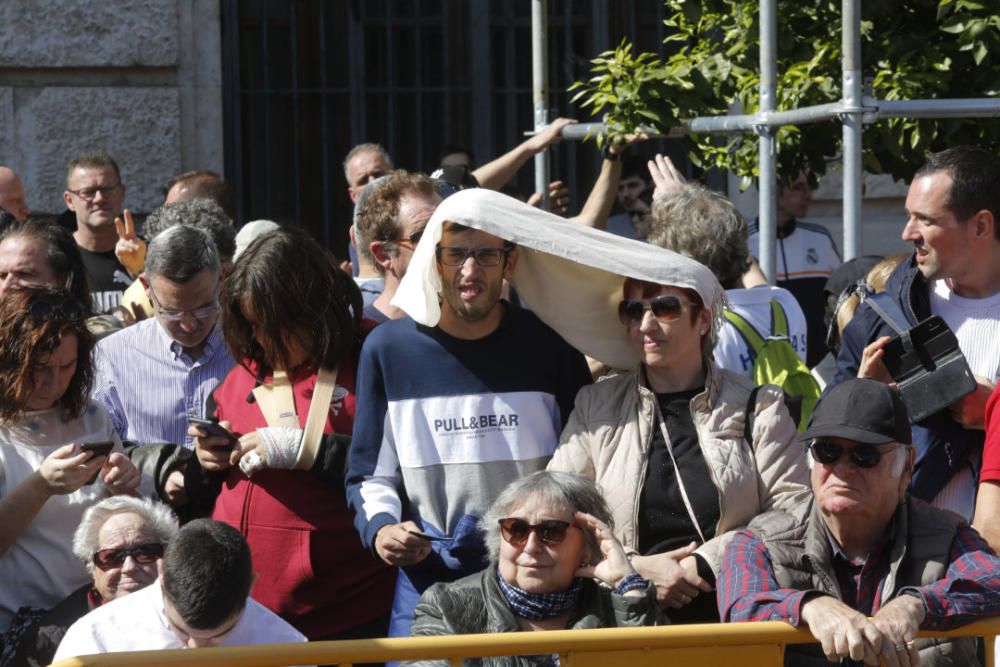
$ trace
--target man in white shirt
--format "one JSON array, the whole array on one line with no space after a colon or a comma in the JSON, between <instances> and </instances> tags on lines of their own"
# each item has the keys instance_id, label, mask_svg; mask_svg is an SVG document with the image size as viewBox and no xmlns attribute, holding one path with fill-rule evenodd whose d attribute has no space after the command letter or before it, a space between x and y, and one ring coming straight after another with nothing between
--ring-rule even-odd
<instances>
[{"instance_id":1,"label":"man in white shirt","mask_svg":"<svg viewBox=\"0 0 1000 667\"><path fill-rule=\"evenodd\" d=\"M278 616L248 597L255 578L248 546L239 531L225 524L201 518L185 525L174 539L162 560L158 562L159 580L144 589L101 606L74 623L68 630L55 655L55 661L76 656L113 652L303 642L307 639Z\"/></svg>"},{"instance_id":2,"label":"man in white shirt","mask_svg":"<svg viewBox=\"0 0 1000 667\"><path fill-rule=\"evenodd\" d=\"M911 494L970 519L975 505L976 527L994 516L994 509L1000 506L1000 495L995 484L986 484L994 496L987 504L975 498L983 437L985 403L997 381L1000 364L1000 261L1000 157L976 147L960 146L930 154L911 182L905 204L909 218L901 237L914 245L914 255L894 269L884 290L910 326L939 314L958 338L958 344L978 382L976 390L945 409L912 425L917 458L910 488ZM866 304L862 304L844 331L837 360L835 383L857 375L892 382L881 360L884 346L897 334Z\"/></svg>"}]
</instances>

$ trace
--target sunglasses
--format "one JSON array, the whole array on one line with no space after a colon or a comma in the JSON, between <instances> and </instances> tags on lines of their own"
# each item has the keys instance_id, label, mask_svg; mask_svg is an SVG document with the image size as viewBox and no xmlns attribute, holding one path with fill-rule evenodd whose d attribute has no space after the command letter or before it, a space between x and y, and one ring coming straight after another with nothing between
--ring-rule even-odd
<instances>
[{"instance_id":1,"label":"sunglasses","mask_svg":"<svg viewBox=\"0 0 1000 667\"><path fill-rule=\"evenodd\" d=\"M873 468L878 465L884 455L894 451L895 446L883 449L878 446L869 444L861 444L850 447L845 447L841 445L826 441L814 440L809 447L812 457L816 462L827 465L832 465L839 461L845 449L847 450L851 461L855 466L865 469Z\"/></svg>"},{"instance_id":2,"label":"sunglasses","mask_svg":"<svg viewBox=\"0 0 1000 667\"><path fill-rule=\"evenodd\" d=\"M623 324L628 325L641 322L646 311L651 311L654 317L661 321L673 321L679 319L684 307L694 305L694 303L674 295L662 295L653 299L647 304L639 300L622 300L618 307L619 319Z\"/></svg>"},{"instance_id":3,"label":"sunglasses","mask_svg":"<svg viewBox=\"0 0 1000 667\"><path fill-rule=\"evenodd\" d=\"M165 545L159 542L153 542L137 545L130 548L106 549L95 552L93 556L93 564L101 570L107 570L121 566L130 555L138 564L148 564L153 563L164 555Z\"/></svg>"},{"instance_id":4,"label":"sunglasses","mask_svg":"<svg viewBox=\"0 0 1000 667\"><path fill-rule=\"evenodd\" d=\"M28 306L28 313L32 320L37 324L49 321L58 318L69 321L80 318L84 312L84 307L78 300L72 299L59 303L55 303L40 301L35 301Z\"/></svg>"},{"instance_id":5,"label":"sunglasses","mask_svg":"<svg viewBox=\"0 0 1000 667\"><path fill-rule=\"evenodd\" d=\"M525 520L517 518L505 518L498 521L503 539L513 545L519 545L526 542L531 532L535 533L544 545L557 545L564 541L567 531L573 524L564 521L554 520L547 520L535 525L528 524Z\"/></svg>"},{"instance_id":6,"label":"sunglasses","mask_svg":"<svg viewBox=\"0 0 1000 667\"><path fill-rule=\"evenodd\" d=\"M412 234L408 237L402 237L390 240L390 243L400 244L401 243L408 243L415 247L418 244L425 230L421 229Z\"/></svg>"}]
</instances>

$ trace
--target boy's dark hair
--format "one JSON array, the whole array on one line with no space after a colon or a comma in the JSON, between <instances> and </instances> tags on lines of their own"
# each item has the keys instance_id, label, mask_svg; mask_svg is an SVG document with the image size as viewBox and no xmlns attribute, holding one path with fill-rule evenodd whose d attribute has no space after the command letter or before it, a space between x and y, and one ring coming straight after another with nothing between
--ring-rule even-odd
<instances>
[{"instance_id":1,"label":"boy's dark hair","mask_svg":"<svg viewBox=\"0 0 1000 667\"><path fill-rule=\"evenodd\" d=\"M161 583L164 595L181 618L191 629L210 630L220 626L244 608L253 582L251 554L245 538L238 530L226 524L206 519L197 519L183 526L170 544L163 559Z\"/></svg>"}]
</instances>

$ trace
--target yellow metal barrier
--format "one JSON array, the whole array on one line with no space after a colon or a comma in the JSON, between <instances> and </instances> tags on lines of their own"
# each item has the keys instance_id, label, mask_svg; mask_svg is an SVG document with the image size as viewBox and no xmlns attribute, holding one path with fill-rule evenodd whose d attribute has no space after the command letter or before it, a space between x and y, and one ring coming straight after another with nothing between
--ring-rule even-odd
<instances>
[{"instance_id":1,"label":"yellow metal barrier","mask_svg":"<svg viewBox=\"0 0 1000 667\"><path fill-rule=\"evenodd\" d=\"M135 665L199 667L275 667L287 665L337 664L347 666L355 663L421 659L450 660L452 665L460 666L464 657L549 654L558 653L562 667L605 667L611 665L627 665L631 667L703 667L707 665L737 665L741 667L781 667L785 645L813 642L809 632L778 622L674 626L468 635L396 639L375 639L181 650L128 652L76 657L57 662L53 667L131 667ZM920 633L921 637L983 636L986 640L987 667L993 667L993 648L995 636L1000 633L1000 618L977 622L955 631L943 633Z\"/></svg>"}]
</instances>

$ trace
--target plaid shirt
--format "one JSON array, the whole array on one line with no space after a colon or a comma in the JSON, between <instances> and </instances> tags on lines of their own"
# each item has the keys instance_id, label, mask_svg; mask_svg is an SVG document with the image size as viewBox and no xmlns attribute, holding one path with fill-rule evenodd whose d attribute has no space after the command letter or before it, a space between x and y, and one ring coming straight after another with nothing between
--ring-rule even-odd
<instances>
[{"instance_id":1,"label":"plaid shirt","mask_svg":"<svg viewBox=\"0 0 1000 667\"><path fill-rule=\"evenodd\" d=\"M980 535L969 526L961 526L956 533L949 554L950 564L944 578L926 586L901 588L899 592L916 594L923 600L927 613L920 627L924 630L946 631L979 619L1000 614L1000 561ZM784 621L799 626L801 606L807 597L820 591L779 588L765 544L749 531L739 531L726 549L723 567L717 581L717 593L722 621ZM889 540L882 540L863 563L852 563L840 554L833 558L833 569L845 603L867 615L874 615L882 605L881 592L890 569Z\"/></svg>"}]
</instances>

